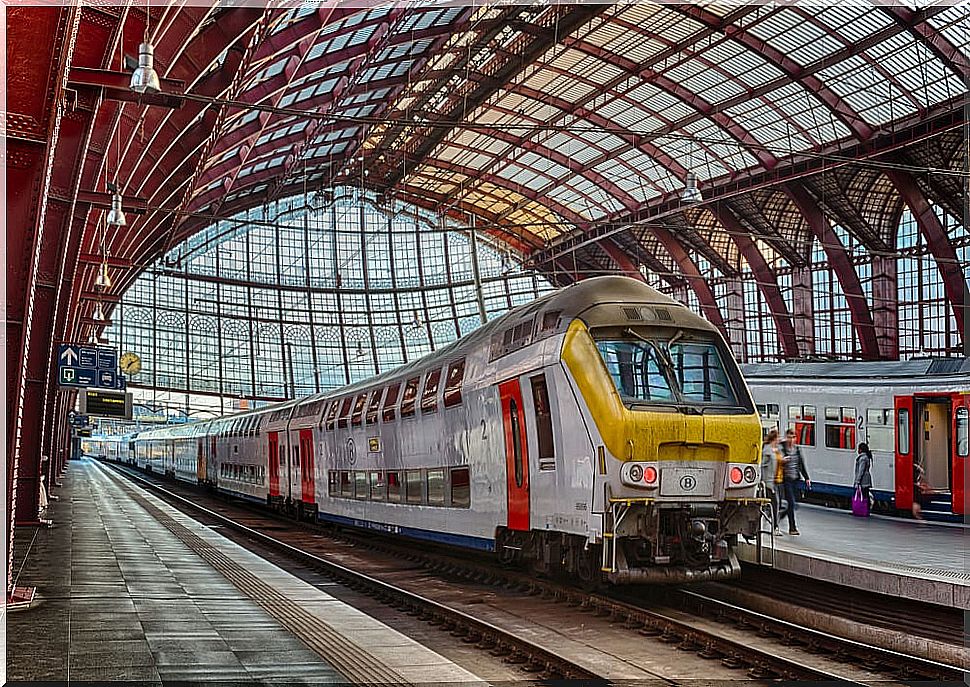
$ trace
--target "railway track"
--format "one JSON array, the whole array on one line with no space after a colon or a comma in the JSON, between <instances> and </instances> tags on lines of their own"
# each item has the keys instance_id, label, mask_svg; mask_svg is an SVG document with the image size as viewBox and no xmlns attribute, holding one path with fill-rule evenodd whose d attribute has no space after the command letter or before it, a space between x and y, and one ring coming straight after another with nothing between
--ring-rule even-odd
<instances>
[{"instance_id":1,"label":"railway track","mask_svg":"<svg viewBox=\"0 0 970 687\"><path fill-rule=\"evenodd\" d=\"M647 636L735 670L745 670L750 677L765 679L832 680L861 684L890 679L954 680L962 678L961 668L889 651L776 619L691 591L676 591L662 608L649 607L650 597L643 598L626 589L596 595L553 581L541 580L514 570L498 569L493 563L459 557L427 549L421 551L372 536L342 533L335 538L411 561L438 576L466 581L535 596L604 618L640 636ZM282 540L288 533L322 532L319 527L287 521L285 526L268 514L257 515L278 536L271 536L206 507L128 469L118 469L174 503L219 521L222 525L302 563L325 571L334 579L445 626L493 650L508 653L513 661L526 662L531 671L550 676L597 678L605 677L567 660L544 647L452 607L406 592L403 596L387 583L306 551L302 547ZM189 492L189 485L177 485Z\"/></svg>"}]
</instances>

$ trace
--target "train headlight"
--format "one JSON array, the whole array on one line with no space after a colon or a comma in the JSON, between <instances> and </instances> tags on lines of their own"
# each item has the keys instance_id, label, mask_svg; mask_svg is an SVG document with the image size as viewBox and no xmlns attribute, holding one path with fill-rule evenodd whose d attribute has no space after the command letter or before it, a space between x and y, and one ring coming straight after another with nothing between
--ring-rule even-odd
<instances>
[{"instance_id":1,"label":"train headlight","mask_svg":"<svg viewBox=\"0 0 970 687\"><path fill-rule=\"evenodd\" d=\"M755 465L749 464L728 464L725 476L725 487L729 489L745 488L754 486L758 479L758 471Z\"/></svg>"},{"instance_id":2,"label":"train headlight","mask_svg":"<svg viewBox=\"0 0 970 687\"><path fill-rule=\"evenodd\" d=\"M632 462L623 463L620 474L621 480L624 485L629 486L648 489L654 488L658 485L659 471L655 464Z\"/></svg>"}]
</instances>

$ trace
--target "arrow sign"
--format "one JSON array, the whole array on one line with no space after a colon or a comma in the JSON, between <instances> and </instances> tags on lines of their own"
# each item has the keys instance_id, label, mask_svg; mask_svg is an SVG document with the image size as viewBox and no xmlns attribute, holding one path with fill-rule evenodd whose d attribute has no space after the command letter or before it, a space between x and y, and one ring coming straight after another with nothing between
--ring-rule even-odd
<instances>
[{"instance_id":1,"label":"arrow sign","mask_svg":"<svg viewBox=\"0 0 970 687\"><path fill-rule=\"evenodd\" d=\"M78 355L73 347L69 346L61 346L61 350L59 358L64 361L65 361L67 366L74 366L78 360Z\"/></svg>"}]
</instances>

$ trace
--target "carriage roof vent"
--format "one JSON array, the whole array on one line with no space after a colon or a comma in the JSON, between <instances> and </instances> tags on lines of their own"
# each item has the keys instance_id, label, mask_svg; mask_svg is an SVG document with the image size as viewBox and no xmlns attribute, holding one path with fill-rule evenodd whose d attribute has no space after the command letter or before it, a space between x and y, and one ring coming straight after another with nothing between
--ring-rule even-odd
<instances>
[{"instance_id":1,"label":"carriage roof vent","mask_svg":"<svg viewBox=\"0 0 970 687\"><path fill-rule=\"evenodd\" d=\"M641 312L640 308L626 306L622 308L624 313L628 320L637 321L641 321L644 319Z\"/></svg>"},{"instance_id":2,"label":"carriage roof vent","mask_svg":"<svg viewBox=\"0 0 970 687\"><path fill-rule=\"evenodd\" d=\"M662 321L666 321L670 322L674 320L673 319L668 309L662 308L656 308L655 311L658 319Z\"/></svg>"}]
</instances>

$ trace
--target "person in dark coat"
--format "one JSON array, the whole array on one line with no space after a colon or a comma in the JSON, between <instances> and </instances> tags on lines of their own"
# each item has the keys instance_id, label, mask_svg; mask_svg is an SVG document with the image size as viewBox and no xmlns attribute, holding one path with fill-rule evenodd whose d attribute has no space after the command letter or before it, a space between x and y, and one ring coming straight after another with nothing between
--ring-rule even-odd
<instances>
[{"instance_id":1,"label":"person in dark coat","mask_svg":"<svg viewBox=\"0 0 970 687\"><path fill-rule=\"evenodd\" d=\"M861 442L859 446L855 464L854 487L861 488L862 494L866 502L869 502L872 483L872 479L870 473L873 461L873 456L866 442Z\"/></svg>"},{"instance_id":2,"label":"person in dark coat","mask_svg":"<svg viewBox=\"0 0 970 687\"><path fill-rule=\"evenodd\" d=\"M800 534L796 527L795 516L797 490L800 479L804 478L807 487L811 489L811 483L802 453L795 439L795 433L790 428L786 433L786 438L782 445L783 465L783 478L782 489L787 505L785 511L778 518L787 516L789 527L789 534L794 535Z\"/></svg>"}]
</instances>

